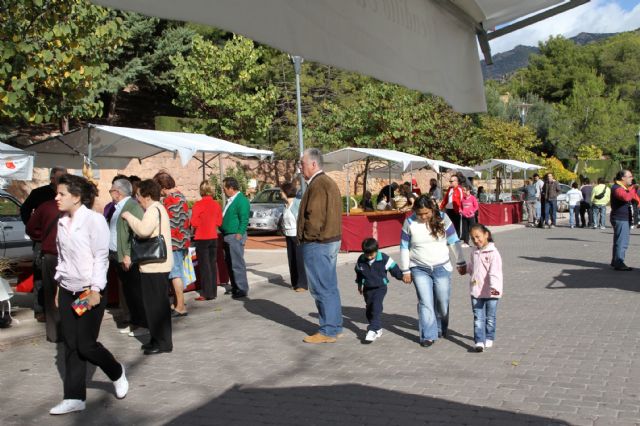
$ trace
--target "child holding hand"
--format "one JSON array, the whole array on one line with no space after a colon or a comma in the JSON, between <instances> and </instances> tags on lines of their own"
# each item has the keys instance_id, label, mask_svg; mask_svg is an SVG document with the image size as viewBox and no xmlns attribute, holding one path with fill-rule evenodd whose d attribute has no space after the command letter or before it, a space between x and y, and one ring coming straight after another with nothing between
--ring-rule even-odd
<instances>
[{"instance_id":1,"label":"child holding hand","mask_svg":"<svg viewBox=\"0 0 640 426\"><path fill-rule=\"evenodd\" d=\"M369 323L368 329L364 342L371 343L382 335L382 330L380 317L383 309L383 301L387 291L387 285L389 281L387 277L387 272L390 272L397 280L402 280L403 275L398 265L387 255L378 250L378 243L376 239L372 238L368 238L362 241L362 248L363 254L358 258L355 269L356 275L356 281L359 293L364 296L366 307L366 316Z\"/></svg>"},{"instance_id":2,"label":"child holding hand","mask_svg":"<svg viewBox=\"0 0 640 426\"><path fill-rule=\"evenodd\" d=\"M475 247L471 255L469 272L470 276L470 288L471 300L474 317L474 332L475 350L482 353L485 348L492 348L495 338L497 305L503 294L503 283L502 262L500 254L494 244L490 230L482 224L476 224L471 227L470 237Z\"/></svg>"}]
</instances>

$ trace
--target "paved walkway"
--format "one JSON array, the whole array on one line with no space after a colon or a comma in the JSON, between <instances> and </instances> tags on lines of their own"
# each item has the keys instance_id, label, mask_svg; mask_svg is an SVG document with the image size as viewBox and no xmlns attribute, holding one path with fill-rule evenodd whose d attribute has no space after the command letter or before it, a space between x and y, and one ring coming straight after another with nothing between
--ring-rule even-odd
<instances>
[{"instance_id":1,"label":"paved walkway","mask_svg":"<svg viewBox=\"0 0 640 426\"><path fill-rule=\"evenodd\" d=\"M360 344L366 326L362 301L353 282L352 263L338 267L346 333L336 344L316 346L301 343L303 337L317 328L317 315L311 296L290 291L282 281L253 285L249 299L241 303L222 296L212 303L189 302L190 316L174 321L174 353L145 358L139 350L140 341L118 334L112 321L105 321L100 339L127 367L132 389L122 402L115 399L112 385L101 371L90 370L87 411L57 418L47 415L48 409L62 398L60 347L44 342L15 346L0 353L1 425L27 424L67 425L102 424L124 425L189 424L251 425L256 424L369 424L507 424L640 424L640 270L624 273L609 269L611 231L558 228L554 230L520 229L495 235L505 263L505 298L499 306L496 347L482 354L471 353L472 321L466 278L454 277L451 307L451 337L425 350L417 344L416 298L413 288L394 281L385 302L384 336L372 345ZM640 238L633 234L627 264L640 268ZM277 251L270 254L274 266L285 262L284 252Z\"/></svg>"}]
</instances>

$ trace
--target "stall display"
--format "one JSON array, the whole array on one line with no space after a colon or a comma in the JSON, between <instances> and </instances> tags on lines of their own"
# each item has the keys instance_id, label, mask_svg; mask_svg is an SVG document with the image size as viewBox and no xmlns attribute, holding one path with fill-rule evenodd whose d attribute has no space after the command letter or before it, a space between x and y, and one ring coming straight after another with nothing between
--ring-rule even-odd
<instances>
[{"instance_id":1,"label":"stall display","mask_svg":"<svg viewBox=\"0 0 640 426\"><path fill-rule=\"evenodd\" d=\"M410 212L386 211L382 212L353 213L350 215L342 214L342 237L340 250L348 252L357 251L361 251L361 244L364 239L372 237L378 240L379 247L381 248L399 245L400 241L401 231L404 221Z\"/></svg>"}]
</instances>

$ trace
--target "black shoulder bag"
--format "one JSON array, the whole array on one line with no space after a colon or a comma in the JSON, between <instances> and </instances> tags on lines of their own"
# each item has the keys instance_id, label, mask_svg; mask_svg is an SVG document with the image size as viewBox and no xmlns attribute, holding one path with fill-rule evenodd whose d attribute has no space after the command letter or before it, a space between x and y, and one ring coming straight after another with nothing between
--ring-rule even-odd
<instances>
[{"instance_id":1,"label":"black shoulder bag","mask_svg":"<svg viewBox=\"0 0 640 426\"><path fill-rule=\"evenodd\" d=\"M159 232L157 237L143 238L133 237L131 245L131 259L132 263L142 264L151 263L160 263L166 261L167 255L166 243L162 234L161 223L161 211L157 208L159 215Z\"/></svg>"}]
</instances>

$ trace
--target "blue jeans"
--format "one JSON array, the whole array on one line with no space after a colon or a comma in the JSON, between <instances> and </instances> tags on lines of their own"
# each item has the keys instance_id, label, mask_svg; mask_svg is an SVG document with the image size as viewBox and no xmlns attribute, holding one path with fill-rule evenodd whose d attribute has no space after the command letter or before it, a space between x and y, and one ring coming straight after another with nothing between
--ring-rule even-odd
<instances>
[{"instance_id":1,"label":"blue jeans","mask_svg":"<svg viewBox=\"0 0 640 426\"><path fill-rule=\"evenodd\" d=\"M302 251L305 269L310 293L315 300L319 315L319 331L322 335L333 337L342 332L342 313L340 296L337 279L337 256L340 245L340 241L328 243L307 242L302 244Z\"/></svg>"},{"instance_id":2,"label":"blue jeans","mask_svg":"<svg viewBox=\"0 0 640 426\"><path fill-rule=\"evenodd\" d=\"M375 288L371 288L363 287L363 294L366 304L366 317L369 323L367 330L377 331L382 328L381 320L381 316L383 309L383 304L384 298L387 292L387 285Z\"/></svg>"},{"instance_id":3,"label":"blue jeans","mask_svg":"<svg viewBox=\"0 0 640 426\"><path fill-rule=\"evenodd\" d=\"M449 306L449 302L451 291L451 271L444 266L437 266L432 269L427 267L415 267L411 268L412 279L417 292L418 302L417 306L419 322L420 343L426 340L437 341L439 334L445 336L448 328Z\"/></svg>"},{"instance_id":4,"label":"blue jeans","mask_svg":"<svg viewBox=\"0 0 640 426\"><path fill-rule=\"evenodd\" d=\"M539 221L541 218L541 203L538 199L535 204L535 217L536 221Z\"/></svg>"},{"instance_id":5,"label":"blue jeans","mask_svg":"<svg viewBox=\"0 0 640 426\"><path fill-rule=\"evenodd\" d=\"M630 222L627 220L617 220L611 217L611 222L614 228L613 241L612 258L611 265L615 267L624 264L625 257L629 242L630 230Z\"/></svg>"},{"instance_id":6,"label":"blue jeans","mask_svg":"<svg viewBox=\"0 0 640 426\"><path fill-rule=\"evenodd\" d=\"M579 216L580 208L579 204L574 206L569 206L569 225L572 227L576 226L576 224L579 224Z\"/></svg>"},{"instance_id":7,"label":"blue jeans","mask_svg":"<svg viewBox=\"0 0 640 426\"><path fill-rule=\"evenodd\" d=\"M474 343L483 343L487 340L495 340L496 318L496 313L499 299L495 298L474 298L472 295L471 301L474 318Z\"/></svg>"},{"instance_id":8,"label":"blue jeans","mask_svg":"<svg viewBox=\"0 0 640 426\"><path fill-rule=\"evenodd\" d=\"M592 210L593 208L593 222L595 227L605 227L606 213L606 205L593 205Z\"/></svg>"},{"instance_id":9,"label":"blue jeans","mask_svg":"<svg viewBox=\"0 0 640 426\"><path fill-rule=\"evenodd\" d=\"M545 223L550 224L556 226L557 211L557 200L546 200L545 203Z\"/></svg>"},{"instance_id":10,"label":"blue jeans","mask_svg":"<svg viewBox=\"0 0 640 426\"><path fill-rule=\"evenodd\" d=\"M240 240L236 239L236 234L228 234L223 237L223 244L225 261L229 275L230 282L232 287L232 293L235 295L248 295L249 289L244 252L247 236L246 231Z\"/></svg>"}]
</instances>

